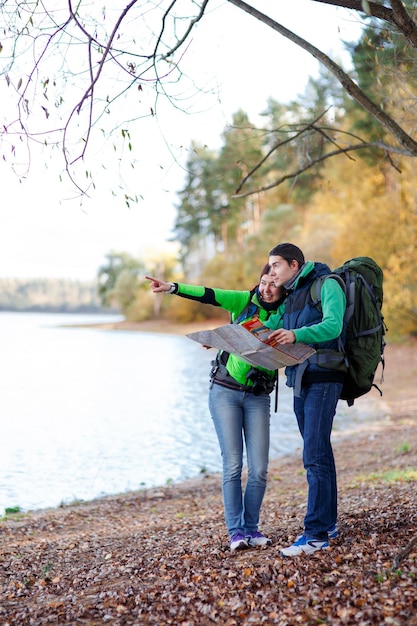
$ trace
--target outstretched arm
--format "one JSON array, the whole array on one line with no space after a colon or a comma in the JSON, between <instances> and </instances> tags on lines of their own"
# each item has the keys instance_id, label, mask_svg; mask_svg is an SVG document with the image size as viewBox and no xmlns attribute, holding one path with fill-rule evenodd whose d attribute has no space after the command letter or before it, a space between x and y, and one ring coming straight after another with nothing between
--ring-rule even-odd
<instances>
[{"instance_id":1,"label":"outstretched arm","mask_svg":"<svg viewBox=\"0 0 417 626\"><path fill-rule=\"evenodd\" d=\"M241 312L248 303L252 293L248 290L241 291L220 289L182 283L177 283L167 282L152 276L144 276L147 280L151 281L150 287L154 293L174 294L180 297L222 308L227 311L233 314L237 314Z\"/></svg>"}]
</instances>

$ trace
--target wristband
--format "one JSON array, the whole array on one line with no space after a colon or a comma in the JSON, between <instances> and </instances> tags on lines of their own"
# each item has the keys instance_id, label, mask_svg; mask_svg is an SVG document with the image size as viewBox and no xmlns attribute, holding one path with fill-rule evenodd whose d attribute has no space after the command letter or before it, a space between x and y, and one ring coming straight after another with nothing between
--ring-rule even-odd
<instances>
[{"instance_id":1,"label":"wristband","mask_svg":"<svg viewBox=\"0 0 417 626\"><path fill-rule=\"evenodd\" d=\"M169 290L166 291L167 294L174 294L176 291L176 284L174 283L170 283L170 287Z\"/></svg>"}]
</instances>

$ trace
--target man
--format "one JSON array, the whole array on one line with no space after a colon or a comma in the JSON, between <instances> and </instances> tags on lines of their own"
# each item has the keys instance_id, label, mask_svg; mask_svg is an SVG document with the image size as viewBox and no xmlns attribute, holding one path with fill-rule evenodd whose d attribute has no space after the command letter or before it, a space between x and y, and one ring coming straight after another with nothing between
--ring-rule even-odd
<instances>
[{"instance_id":1,"label":"man","mask_svg":"<svg viewBox=\"0 0 417 626\"><path fill-rule=\"evenodd\" d=\"M341 345L346 299L344 291L337 281L330 278L323 281L321 291L321 305L317 306L312 302L311 287L317 277L331 273L329 267L321 263L305 262L304 253L292 243L283 243L272 249L269 255L270 272L277 286L282 286L287 297L281 309L264 324L276 330L271 334L279 343L288 344L299 342L309 344L317 350L316 354L301 365L286 367L287 385L294 388L294 409L303 442L303 459L308 485L308 499L303 534L297 538L294 544L281 550L282 555L288 557L312 553L329 547L329 538L337 537L337 487L335 463L330 439L334 416L343 385L345 366Z\"/></svg>"}]
</instances>

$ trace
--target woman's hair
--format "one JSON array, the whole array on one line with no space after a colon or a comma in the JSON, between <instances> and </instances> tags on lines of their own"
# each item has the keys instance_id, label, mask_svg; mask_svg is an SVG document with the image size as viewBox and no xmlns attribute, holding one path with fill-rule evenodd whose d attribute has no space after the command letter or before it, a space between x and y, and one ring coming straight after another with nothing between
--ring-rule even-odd
<instances>
[{"instance_id":1,"label":"woman's hair","mask_svg":"<svg viewBox=\"0 0 417 626\"><path fill-rule=\"evenodd\" d=\"M258 282L255 284L251 291L254 292L258 289L261 282L263 276L269 274L271 267L269 263L266 263L262 268L260 273Z\"/></svg>"},{"instance_id":2,"label":"woman's hair","mask_svg":"<svg viewBox=\"0 0 417 626\"><path fill-rule=\"evenodd\" d=\"M283 243L276 246L269 252L269 256L279 256L286 260L290 264L294 260L298 261L299 267L303 266L305 262L305 258L303 253L300 248L293 244L289 243Z\"/></svg>"},{"instance_id":3,"label":"woman's hair","mask_svg":"<svg viewBox=\"0 0 417 626\"><path fill-rule=\"evenodd\" d=\"M269 263L266 263L263 267L261 271L258 285L261 281L263 276L269 274L271 267Z\"/></svg>"}]
</instances>

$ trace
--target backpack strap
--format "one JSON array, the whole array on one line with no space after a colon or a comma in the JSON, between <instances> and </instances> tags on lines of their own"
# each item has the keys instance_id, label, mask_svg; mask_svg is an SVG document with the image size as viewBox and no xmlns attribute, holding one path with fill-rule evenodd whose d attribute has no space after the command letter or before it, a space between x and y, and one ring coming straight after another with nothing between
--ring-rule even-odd
<instances>
[{"instance_id":1,"label":"backpack strap","mask_svg":"<svg viewBox=\"0 0 417 626\"><path fill-rule=\"evenodd\" d=\"M315 306L321 306L321 292L322 286L325 281L330 278L336 280L344 292L346 296L349 303L354 301L354 292L355 286L354 281L349 280L349 284L345 283L345 282L341 276L335 273L331 273L326 275L318 277L312 284L310 289L310 293L312 301ZM353 303L351 309L349 316L350 319L353 313ZM347 314L345 313L345 319Z\"/></svg>"},{"instance_id":2,"label":"backpack strap","mask_svg":"<svg viewBox=\"0 0 417 626\"><path fill-rule=\"evenodd\" d=\"M351 318L353 316L354 308L355 282L349 278L346 283L341 276L335 273L331 273L326 275L318 277L311 286L310 293L313 305L321 310L321 290L325 281L330 278L336 280L346 296L347 304L343 320L343 327L346 328L348 322ZM344 346L341 338L339 337L338 341L339 345L339 350L344 353Z\"/></svg>"},{"instance_id":3,"label":"backpack strap","mask_svg":"<svg viewBox=\"0 0 417 626\"><path fill-rule=\"evenodd\" d=\"M339 285L340 283L340 279L343 283L342 288L343 288L346 296L346 309L344 317L344 324L348 324L352 317L354 312L355 294L355 283L350 272L345 272L345 282L338 274L333 274L333 276L339 278Z\"/></svg>"},{"instance_id":4,"label":"backpack strap","mask_svg":"<svg viewBox=\"0 0 417 626\"><path fill-rule=\"evenodd\" d=\"M297 370L294 388L294 397L300 397L302 380L305 371L309 363L314 363L320 366L343 372L347 372L347 361L341 336L338 339L338 350L319 350L305 361L297 366ZM336 280L347 296L347 305L344 317L344 326L353 314L354 306L354 295L355 285L354 281L349 280L349 284L346 284L342 277L335 273L331 273L326 275L320 276L313 282L310 288L310 294L313 305L317 307L321 310L321 290L325 280L330 278Z\"/></svg>"},{"instance_id":5,"label":"backpack strap","mask_svg":"<svg viewBox=\"0 0 417 626\"><path fill-rule=\"evenodd\" d=\"M380 309L378 305L377 299L374 292L372 288L361 274L358 271L357 277L361 282L363 287L368 293L374 305L376 311L378 315L378 324L376 327L361 332L356 335L358 337L364 336L375 333L381 328L383 324Z\"/></svg>"},{"instance_id":6,"label":"backpack strap","mask_svg":"<svg viewBox=\"0 0 417 626\"><path fill-rule=\"evenodd\" d=\"M259 307L252 301L253 294L256 292L251 291L251 297L248 303L240 313L231 323L238 324L250 317L252 317L259 311Z\"/></svg>"},{"instance_id":7,"label":"backpack strap","mask_svg":"<svg viewBox=\"0 0 417 626\"><path fill-rule=\"evenodd\" d=\"M297 366L297 369L294 387L294 397L300 397L301 393L302 378L309 363L314 363L325 368L335 370L335 371L346 372L348 366L346 357L343 351L329 350L317 350L313 355Z\"/></svg>"}]
</instances>

